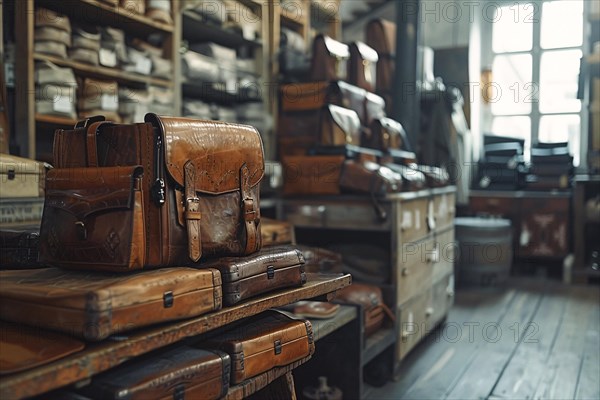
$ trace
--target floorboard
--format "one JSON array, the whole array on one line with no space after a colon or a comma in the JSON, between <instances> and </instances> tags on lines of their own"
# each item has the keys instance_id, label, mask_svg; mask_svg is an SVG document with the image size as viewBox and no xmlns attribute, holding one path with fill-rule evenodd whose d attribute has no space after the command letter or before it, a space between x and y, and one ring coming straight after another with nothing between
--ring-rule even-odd
<instances>
[{"instance_id":1,"label":"floorboard","mask_svg":"<svg viewBox=\"0 0 600 400\"><path fill-rule=\"evenodd\" d=\"M575 398L579 400L588 399L600 399L600 316L600 299L597 295L595 301L596 306L590 317L589 324L585 337L582 363L576 391Z\"/></svg>"}]
</instances>

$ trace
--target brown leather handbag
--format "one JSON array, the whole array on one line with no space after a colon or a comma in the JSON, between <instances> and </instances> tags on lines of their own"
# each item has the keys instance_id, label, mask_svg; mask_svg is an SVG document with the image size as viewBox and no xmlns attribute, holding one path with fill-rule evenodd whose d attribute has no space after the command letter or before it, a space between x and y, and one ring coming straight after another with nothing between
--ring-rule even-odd
<instances>
[{"instance_id":1,"label":"brown leather handbag","mask_svg":"<svg viewBox=\"0 0 600 400\"><path fill-rule=\"evenodd\" d=\"M347 78L347 63L350 55L348 46L326 35L320 34L315 37L313 44L313 55L311 64L310 77L311 81L321 81L344 80Z\"/></svg>"},{"instance_id":2,"label":"brown leather handbag","mask_svg":"<svg viewBox=\"0 0 600 400\"><path fill-rule=\"evenodd\" d=\"M352 84L371 92L375 91L376 86L377 63L379 58L377 52L371 47L360 41L350 44L350 55L348 67L348 81Z\"/></svg>"},{"instance_id":3,"label":"brown leather handbag","mask_svg":"<svg viewBox=\"0 0 600 400\"><path fill-rule=\"evenodd\" d=\"M365 147L376 149L383 151L388 151L391 149L401 149L410 150L405 130L400 123L390 118L379 118L373 120L370 126L370 130L366 132L361 141L361 145Z\"/></svg>"},{"instance_id":4,"label":"brown leather handbag","mask_svg":"<svg viewBox=\"0 0 600 400\"><path fill-rule=\"evenodd\" d=\"M337 292L336 298L336 302L339 302L359 305L363 308L364 316L364 335L367 337L378 331L383 324L386 314L393 322L396 318L384 302L381 289L377 286L360 283L353 283L353 284Z\"/></svg>"},{"instance_id":5,"label":"brown leather handbag","mask_svg":"<svg viewBox=\"0 0 600 400\"><path fill-rule=\"evenodd\" d=\"M98 265L105 261L117 270L127 270L132 268L176 266L200 261L201 257L216 256L241 256L256 252L261 248L259 193L259 184L264 174L264 156L261 138L256 129L249 126L185 118L163 117L147 113L145 123L120 125L98 119L82 122L73 130L56 130L54 144L54 161L57 168L128 166L142 165L144 171L141 191L145 230L134 234L146 236L140 251L144 253L144 262L138 264L125 262L117 266L112 260L103 260L90 253L88 261L81 259L80 268L88 268L88 262ZM52 246L61 247L62 243L51 244L55 237L42 230L41 238L44 260L51 264L60 264L64 259L55 259L53 253L46 251ZM123 231L118 242L129 240Z\"/></svg>"},{"instance_id":6,"label":"brown leather handbag","mask_svg":"<svg viewBox=\"0 0 600 400\"><path fill-rule=\"evenodd\" d=\"M357 113L350 109L345 108L330 104L321 112L320 141L322 145L344 145L348 144L359 145L360 141L361 124Z\"/></svg>"}]
</instances>

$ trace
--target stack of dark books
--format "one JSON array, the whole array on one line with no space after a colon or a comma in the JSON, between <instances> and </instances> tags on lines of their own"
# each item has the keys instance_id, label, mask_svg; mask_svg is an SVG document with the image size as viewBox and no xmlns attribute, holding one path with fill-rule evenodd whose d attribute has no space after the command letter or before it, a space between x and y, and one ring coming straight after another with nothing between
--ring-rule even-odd
<instances>
[{"instance_id":1,"label":"stack of dark books","mask_svg":"<svg viewBox=\"0 0 600 400\"><path fill-rule=\"evenodd\" d=\"M573 157L569 153L568 142L562 142L560 143L539 143L531 149L531 165L528 173L526 177L526 186L528 190L562 190L570 188L573 175Z\"/></svg>"},{"instance_id":2,"label":"stack of dark books","mask_svg":"<svg viewBox=\"0 0 600 400\"><path fill-rule=\"evenodd\" d=\"M478 171L473 186L474 189L487 190L516 190L522 188L525 180L526 169L523 155L524 147L524 139L489 135L484 135L484 157L478 162Z\"/></svg>"}]
</instances>

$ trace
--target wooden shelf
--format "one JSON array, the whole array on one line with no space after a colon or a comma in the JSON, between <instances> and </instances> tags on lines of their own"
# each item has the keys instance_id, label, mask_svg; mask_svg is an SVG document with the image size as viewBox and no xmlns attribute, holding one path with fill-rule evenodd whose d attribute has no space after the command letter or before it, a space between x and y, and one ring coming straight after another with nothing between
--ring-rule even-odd
<instances>
[{"instance_id":1,"label":"wooden shelf","mask_svg":"<svg viewBox=\"0 0 600 400\"><path fill-rule=\"evenodd\" d=\"M314 340L318 341L355 319L357 318L357 308L354 306L344 305L340 305L340 308L334 317L326 319L310 319L313 328Z\"/></svg>"},{"instance_id":2,"label":"wooden shelf","mask_svg":"<svg viewBox=\"0 0 600 400\"><path fill-rule=\"evenodd\" d=\"M0 378L0 398L7 399L30 397L85 380L96 374L114 367L130 359L190 337L202 334L243 318L253 316L271 308L279 307L302 300L317 298L330 300L338 290L351 284L351 275L330 275L308 274L308 281L303 287L274 292L248 301L244 303L194 318L161 325L133 332L128 336L120 335L97 344L89 343L84 350L66 358L34 369Z\"/></svg>"},{"instance_id":3,"label":"wooden shelf","mask_svg":"<svg viewBox=\"0 0 600 400\"><path fill-rule=\"evenodd\" d=\"M157 30L167 33L172 33L174 29L172 25L170 25L155 21L142 15L134 13L123 7L113 5L97 0L35 0L39 5L54 10L58 11L80 22L92 25L113 26L124 30L128 33L147 35L153 33Z\"/></svg>"},{"instance_id":4,"label":"wooden shelf","mask_svg":"<svg viewBox=\"0 0 600 400\"><path fill-rule=\"evenodd\" d=\"M91 65L44 54L34 53L34 60L39 61L49 61L59 66L72 68L76 74L99 79L114 80L121 84L136 86L145 85L153 85L165 87L172 87L173 83L165 79L156 78L123 71L119 69Z\"/></svg>"},{"instance_id":5,"label":"wooden shelf","mask_svg":"<svg viewBox=\"0 0 600 400\"><path fill-rule=\"evenodd\" d=\"M251 40L245 39L242 35L207 22L200 15L188 10L182 11L182 39L186 40L192 43L199 42L213 42L220 45L231 48L250 47L257 48L262 46L262 41L258 40Z\"/></svg>"},{"instance_id":6,"label":"wooden shelf","mask_svg":"<svg viewBox=\"0 0 600 400\"><path fill-rule=\"evenodd\" d=\"M241 103L256 102L262 101L262 99L248 96L243 90L237 93L233 93L215 88L212 83L201 84L186 82L182 82L182 93L184 97L190 97L203 100L207 102L213 102L225 105L232 105Z\"/></svg>"},{"instance_id":7,"label":"wooden shelf","mask_svg":"<svg viewBox=\"0 0 600 400\"><path fill-rule=\"evenodd\" d=\"M53 127L65 127L72 128L79 121L69 118L50 115L36 114L35 119L38 124Z\"/></svg>"},{"instance_id":8,"label":"wooden shelf","mask_svg":"<svg viewBox=\"0 0 600 400\"><path fill-rule=\"evenodd\" d=\"M280 16L282 25L295 30L301 29L308 24L308 20L307 16L303 13L301 9L298 9L298 13L293 12L292 10L288 9L283 5L280 9Z\"/></svg>"}]
</instances>

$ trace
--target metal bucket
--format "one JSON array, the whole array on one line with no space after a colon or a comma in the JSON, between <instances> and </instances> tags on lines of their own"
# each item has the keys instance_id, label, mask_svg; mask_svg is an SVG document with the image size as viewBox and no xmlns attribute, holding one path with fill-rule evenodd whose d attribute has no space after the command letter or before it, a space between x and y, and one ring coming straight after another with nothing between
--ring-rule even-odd
<instances>
[{"instance_id":1,"label":"metal bucket","mask_svg":"<svg viewBox=\"0 0 600 400\"><path fill-rule=\"evenodd\" d=\"M460 217L455 219L455 232L458 245L458 254L455 260L455 272L459 284L466 286L475 286L490 287L503 285L509 277L513 257L512 244L512 230L510 220L503 219L477 218L470 218Z\"/></svg>"}]
</instances>

